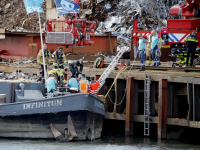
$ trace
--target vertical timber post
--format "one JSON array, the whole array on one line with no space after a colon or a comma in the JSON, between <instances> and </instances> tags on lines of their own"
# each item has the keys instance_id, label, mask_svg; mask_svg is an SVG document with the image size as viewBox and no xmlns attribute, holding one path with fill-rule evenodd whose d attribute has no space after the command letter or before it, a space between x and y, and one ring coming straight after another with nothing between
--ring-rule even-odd
<instances>
[{"instance_id":1,"label":"vertical timber post","mask_svg":"<svg viewBox=\"0 0 200 150\"><path fill-rule=\"evenodd\" d=\"M134 81L131 77L127 77L127 84L126 82L127 89L126 104L126 113L125 128L125 135L133 135L133 123L132 119L133 115L133 101Z\"/></svg>"},{"instance_id":2,"label":"vertical timber post","mask_svg":"<svg viewBox=\"0 0 200 150\"><path fill-rule=\"evenodd\" d=\"M163 79L159 81L159 91L158 108L158 139L166 139L167 137L167 129L166 131L167 125L167 79Z\"/></svg>"},{"instance_id":3,"label":"vertical timber post","mask_svg":"<svg viewBox=\"0 0 200 150\"><path fill-rule=\"evenodd\" d=\"M133 41L133 31L130 33L132 33L131 40L131 45L130 56L130 60L134 60L135 56L134 58L134 54Z\"/></svg>"}]
</instances>

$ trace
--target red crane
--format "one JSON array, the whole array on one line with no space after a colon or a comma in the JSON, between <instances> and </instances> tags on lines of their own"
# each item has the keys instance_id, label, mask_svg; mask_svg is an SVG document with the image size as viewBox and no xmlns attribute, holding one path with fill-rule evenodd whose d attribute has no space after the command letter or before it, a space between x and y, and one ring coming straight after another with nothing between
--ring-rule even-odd
<instances>
[{"instance_id":1,"label":"red crane","mask_svg":"<svg viewBox=\"0 0 200 150\"><path fill-rule=\"evenodd\" d=\"M69 45L82 46L86 45L90 45L94 44L95 27L96 23L95 21L88 21L84 19L77 19L77 15L78 14L72 16L72 17L65 20L47 20L46 25L46 43L49 44ZM78 0L73 1L79 4L79 0Z\"/></svg>"},{"instance_id":2,"label":"red crane","mask_svg":"<svg viewBox=\"0 0 200 150\"><path fill-rule=\"evenodd\" d=\"M180 51L184 51L184 53L187 49L185 43L186 38L193 32L197 32L197 37L200 42L200 0L193 0L192 2L189 0L185 0L188 1L183 4L185 5L177 5L173 6L170 10L170 14L173 15L178 15L184 18L182 19L171 19L167 20L167 26L162 30L158 32L159 36L164 40L164 47L170 48L171 50L171 54L172 56L180 52ZM138 21L138 17L134 15L133 40L134 48L136 49L138 38L138 33L142 33L144 37L145 38L146 38L150 35L151 31L148 31L138 30L138 24L137 26ZM200 47L200 44L197 46Z\"/></svg>"}]
</instances>

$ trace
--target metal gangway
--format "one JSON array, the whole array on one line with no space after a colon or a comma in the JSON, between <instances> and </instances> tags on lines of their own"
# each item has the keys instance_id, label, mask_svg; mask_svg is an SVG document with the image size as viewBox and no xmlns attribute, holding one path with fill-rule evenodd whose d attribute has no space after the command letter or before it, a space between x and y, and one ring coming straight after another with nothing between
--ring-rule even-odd
<instances>
[{"instance_id":1,"label":"metal gangway","mask_svg":"<svg viewBox=\"0 0 200 150\"><path fill-rule=\"evenodd\" d=\"M118 53L114 58L110 64L106 69L98 80L98 81L100 84L100 88L97 90L100 90L103 85L104 85L105 81L112 71L113 71L122 55L123 55L124 52L129 51L129 47L124 46L124 47L121 48Z\"/></svg>"}]
</instances>

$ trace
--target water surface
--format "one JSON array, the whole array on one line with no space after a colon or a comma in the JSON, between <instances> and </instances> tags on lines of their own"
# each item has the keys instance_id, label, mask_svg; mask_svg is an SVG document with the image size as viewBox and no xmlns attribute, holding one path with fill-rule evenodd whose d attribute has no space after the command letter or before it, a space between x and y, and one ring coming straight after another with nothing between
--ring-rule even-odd
<instances>
[{"instance_id":1,"label":"water surface","mask_svg":"<svg viewBox=\"0 0 200 150\"><path fill-rule=\"evenodd\" d=\"M30 140L8 139L0 139L0 150L139 150L161 150L159 149L166 150L198 150L200 149L200 145L195 145L183 143L179 141L171 140L166 140L168 141L162 140L163 141L154 140L147 138L123 137L125 136L105 136L100 139L93 141L88 141L63 143L55 141L43 140Z\"/></svg>"}]
</instances>

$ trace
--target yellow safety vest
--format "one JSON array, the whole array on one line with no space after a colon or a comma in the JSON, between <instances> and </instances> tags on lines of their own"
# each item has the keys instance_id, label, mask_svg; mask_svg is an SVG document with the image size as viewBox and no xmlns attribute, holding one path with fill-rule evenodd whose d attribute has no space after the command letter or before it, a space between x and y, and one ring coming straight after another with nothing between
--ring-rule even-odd
<instances>
[{"instance_id":1,"label":"yellow safety vest","mask_svg":"<svg viewBox=\"0 0 200 150\"><path fill-rule=\"evenodd\" d=\"M45 55L45 65L46 65L51 62L51 52L50 54L49 50L46 50L44 51ZM39 65L43 65L43 55L42 50L40 50L37 56L37 62Z\"/></svg>"},{"instance_id":2,"label":"yellow safety vest","mask_svg":"<svg viewBox=\"0 0 200 150\"><path fill-rule=\"evenodd\" d=\"M56 66L58 65L61 66L67 63L66 57L64 53L65 52L60 53L59 54L57 50L53 53L54 57L54 61L53 65Z\"/></svg>"},{"instance_id":3,"label":"yellow safety vest","mask_svg":"<svg viewBox=\"0 0 200 150\"><path fill-rule=\"evenodd\" d=\"M57 81L66 83L66 81L64 77L64 70L59 68L58 69L54 69L49 71L48 74L49 76L50 74L53 75L56 79Z\"/></svg>"}]
</instances>

